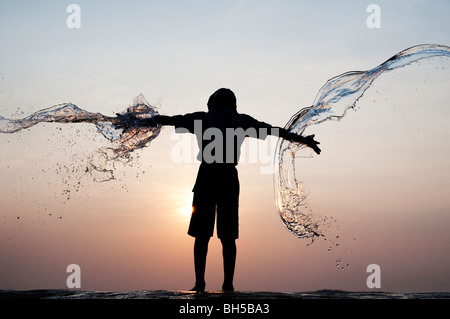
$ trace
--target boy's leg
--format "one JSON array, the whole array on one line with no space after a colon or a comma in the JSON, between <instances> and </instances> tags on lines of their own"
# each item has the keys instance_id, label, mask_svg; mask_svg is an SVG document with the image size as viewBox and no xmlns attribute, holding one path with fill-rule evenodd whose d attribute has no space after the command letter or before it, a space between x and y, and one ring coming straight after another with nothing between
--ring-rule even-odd
<instances>
[{"instance_id":1,"label":"boy's leg","mask_svg":"<svg viewBox=\"0 0 450 319\"><path fill-rule=\"evenodd\" d=\"M194 245L194 261L195 275L196 279L195 286L190 290L195 291L204 291L206 285L205 280L206 256L207 258L208 244L211 237L196 237Z\"/></svg>"},{"instance_id":2,"label":"boy's leg","mask_svg":"<svg viewBox=\"0 0 450 319\"><path fill-rule=\"evenodd\" d=\"M210 238L213 234L215 218L215 204L213 196L207 192L194 192L193 205L193 211L189 227L188 234L195 237L194 250L194 264L196 281L195 286L190 290L195 291L205 291L205 278L206 258L208 250L208 246Z\"/></svg>"},{"instance_id":3,"label":"boy's leg","mask_svg":"<svg viewBox=\"0 0 450 319\"><path fill-rule=\"evenodd\" d=\"M222 244L223 248L223 260L224 276L224 280L222 288L223 291L234 291L233 281L235 269L236 257L236 253L237 251L234 237L229 239L221 239Z\"/></svg>"},{"instance_id":4,"label":"boy's leg","mask_svg":"<svg viewBox=\"0 0 450 319\"><path fill-rule=\"evenodd\" d=\"M222 253L223 255L224 280L222 288L223 291L234 291L233 282L236 260L236 244L235 240L239 237L239 219L238 215L239 205L239 183L236 178L236 183L221 192L217 207L217 234L221 241L223 249Z\"/></svg>"}]
</instances>

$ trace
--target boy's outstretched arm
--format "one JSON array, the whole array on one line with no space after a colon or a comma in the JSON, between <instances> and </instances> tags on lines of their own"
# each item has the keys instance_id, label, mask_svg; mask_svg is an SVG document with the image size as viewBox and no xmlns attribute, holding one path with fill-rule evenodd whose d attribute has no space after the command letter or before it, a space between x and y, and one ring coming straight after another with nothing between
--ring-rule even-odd
<instances>
[{"instance_id":1,"label":"boy's outstretched arm","mask_svg":"<svg viewBox=\"0 0 450 319\"><path fill-rule=\"evenodd\" d=\"M313 139L315 135L304 136L297 134L291 132L283 128L275 126L265 122L259 121L252 117L248 115L244 114L239 114L237 120L243 127L248 128L267 129L268 134L282 138L286 140L303 144L313 149L317 154L321 154L321 150L318 146L319 142ZM262 138L266 138L263 135Z\"/></svg>"},{"instance_id":2,"label":"boy's outstretched arm","mask_svg":"<svg viewBox=\"0 0 450 319\"><path fill-rule=\"evenodd\" d=\"M122 114L117 113L117 120L114 124L116 128L120 129L124 129L125 132L132 127L136 128L145 126L150 127L154 127L158 125L172 125L172 126L176 124L177 116L173 116L157 115L151 118L143 118L139 117L132 113L128 113Z\"/></svg>"},{"instance_id":3,"label":"boy's outstretched arm","mask_svg":"<svg viewBox=\"0 0 450 319\"><path fill-rule=\"evenodd\" d=\"M315 135L314 134L312 135L304 136L289 132L288 130L282 128L276 127L272 127L272 129L274 128L278 130L279 131L279 135L278 136L282 138L287 140L304 144L313 149L317 154L321 154L321 149L317 145L321 143L315 140L314 139Z\"/></svg>"}]
</instances>

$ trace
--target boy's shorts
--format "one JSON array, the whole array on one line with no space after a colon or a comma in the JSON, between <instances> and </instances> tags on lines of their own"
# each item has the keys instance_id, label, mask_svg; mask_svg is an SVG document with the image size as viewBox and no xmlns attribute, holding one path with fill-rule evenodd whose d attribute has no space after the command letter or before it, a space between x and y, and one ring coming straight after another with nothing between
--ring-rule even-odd
<instances>
[{"instance_id":1,"label":"boy's shorts","mask_svg":"<svg viewBox=\"0 0 450 319\"><path fill-rule=\"evenodd\" d=\"M239 234L238 216L239 198L239 182L229 186L217 188L215 187L209 190L194 191L193 202L193 210L188 231L188 235L195 237L212 237L213 235L216 212L217 212L217 236L221 239L237 239Z\"/></svg>"}]
</instances>

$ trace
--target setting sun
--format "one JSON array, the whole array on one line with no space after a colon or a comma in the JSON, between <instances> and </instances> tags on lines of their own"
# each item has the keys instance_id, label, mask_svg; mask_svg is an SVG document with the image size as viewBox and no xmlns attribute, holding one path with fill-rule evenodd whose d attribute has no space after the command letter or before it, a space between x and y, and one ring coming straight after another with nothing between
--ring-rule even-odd
<instances>
[{"instance_id":1,"label":"setting sun","mask_svg":"<svg viewBox=\"0 0 450 319\"><path fill-rule=\"evenodd\" d=\"M192 213L192 205L188 205L184 206L180 208L180 213L181 211L182 215L188 218L190 218Z\"/></svg>"},{"instance_id":2,"label":"setting sun","mask_svg":"<svg viewBox=\"0 0 450 319\"><path fill-rule=\"evenodd\" d=\"M192 210L192 196L187 196L184 199L177 201L177 212L185 219L189 220L190 216L191 218Z\"/></svg>"}]
</instances>

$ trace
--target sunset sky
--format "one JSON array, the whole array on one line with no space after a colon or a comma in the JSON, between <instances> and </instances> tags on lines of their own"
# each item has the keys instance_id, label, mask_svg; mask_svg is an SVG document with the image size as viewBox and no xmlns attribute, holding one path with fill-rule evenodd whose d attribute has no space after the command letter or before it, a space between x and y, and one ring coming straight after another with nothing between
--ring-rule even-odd
<instances>
[{"instance_id":1,"label":"sunset sky","mask_svg":"<svg viewBox=\"0 0 450 319\"><path fill-rule=\"evenodd\" d=\"M88 111L111 115L125 110L139 92L163 114L170 115L206 110L207 98L219 87L231 88L238 98L238 111L277 126L284 126L295 112L311 104L325 81L347 71L371 69L407 47L427 43L450 45L448 1L376 1L381 10L381 28L368 28L366 7L374 1L232 1L0 1L0 117L19 118L60 103L71 102ZM433 58L382 75L341 122L326 122L306 130L321 142L322 155L297 160L298 177L309 187L312 212L336 218L338 227L330 230L340 238L308 244L287 231L277 214L270 160L275 156L275 138L247 143L247 155L267 147L269 155L259 155L256 162L244 157L238 168L241 188L240 207L240 232L235 279L235 290L296 292L323 289L366 291L367 265L378 264L381 270L381 290L396 292L450 291L450 90L449 58ZM66 266L77 263L81 268L81 289L111 291L154 290L188 290L194 285L193 238L187 235L193 186L199 164L193 151L190 160L182 162L174 154L175 147L190 140L167 126L147 148L137 151L132 166L117 164L113 181L98 183L80 169L94 150L109 143L91 125L46 123L14 134L0 134L0 289L33 289L66 288ZM223 278L220 240L214 235L210 244L206 273L207 290L220 290ZM68 28L66 7L73 2L80 6L80 28ZM344 271L335 265L338 259L349 265Z\"/></svg>"}]
</instances>

